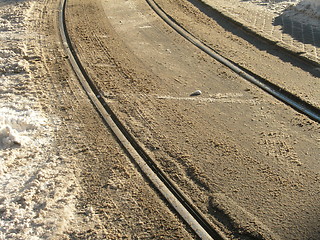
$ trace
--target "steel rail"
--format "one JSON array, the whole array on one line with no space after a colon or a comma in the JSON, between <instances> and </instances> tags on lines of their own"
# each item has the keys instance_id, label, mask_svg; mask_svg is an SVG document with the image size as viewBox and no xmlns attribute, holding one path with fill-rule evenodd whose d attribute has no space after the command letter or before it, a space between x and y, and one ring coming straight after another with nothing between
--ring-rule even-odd
<instances>
[{"instance_id":1,"label":"steel rail","mask_svg":"<svg viewBox=\"0 0 320 240\"><path fill-rule=\"evenodd\" d=\"M320 122L320 109L307 102L295 95L261 77L250 71L242 67L236 63L224 57L219 54L213 49L202 42L185 29L163 10L158 5L154 0L146 0L150 6L165 22L177 32L190 42L213 58L223 64L236 73L248 81L252 83L271 95L288 105L299 112L307 116L317 122Z\"/></svg>"},{"instance_id":2,"label":"steel rail","mask_svg":"<svg viewBox=\"0 0 320 240\"><path fill-rule=\"evenodd\" d=\"M160 170L151 158L137 142L131 134L126 129L102 97L98 89L93 82L81 63L73 46L67 30L65 18L65 12L67 0L61 0L61 4L59 12L59 26L61 38L70 63L82 86L88 96L105 123L112 131L131 158L135 161L145 175L168 202L199 237L204 240L209 240L213 239L218 240L225 240L227 239L219 229L207 220L205 216L197 209L183 192L167 177L165 173Z\"/></svg>"}]
</instances>

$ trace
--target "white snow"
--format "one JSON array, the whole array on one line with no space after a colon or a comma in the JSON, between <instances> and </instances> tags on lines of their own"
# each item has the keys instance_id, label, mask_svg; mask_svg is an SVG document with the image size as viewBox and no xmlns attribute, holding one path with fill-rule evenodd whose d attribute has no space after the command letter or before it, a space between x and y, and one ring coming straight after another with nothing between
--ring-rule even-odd
<instances>
[{"instance_id":1,"label":"white snow","mask_svg":"<svg viewBox=\"0 0 320 240\"><path fill-rule=\"evenodd\" d=\"M73 218L75 197L77 187L76 180L72 172L64 167L64 162L69 157L54 154L54 133L55 127L51 117L47 116L42 112L32 85L32 72L29 68L29 63L25 59L28 39L33 34L28 32L26 23L29 12L35 1L1 0L0 5L0 128L0 239L54 239L68 227L68 222Z\"/></svg>"},{"instance_id":2,"label":"white snow","mask_svg":"<svg viewBox=\"0 0 320 240\"><path fill-rule=\"evenodd\" d=\"M304 24L311 24L319 28L320 20L320 0L243 0L246 2L250 2L266 8L266 9L275 13L278 15L282 14Z\"/></svg>"}]
</instances>

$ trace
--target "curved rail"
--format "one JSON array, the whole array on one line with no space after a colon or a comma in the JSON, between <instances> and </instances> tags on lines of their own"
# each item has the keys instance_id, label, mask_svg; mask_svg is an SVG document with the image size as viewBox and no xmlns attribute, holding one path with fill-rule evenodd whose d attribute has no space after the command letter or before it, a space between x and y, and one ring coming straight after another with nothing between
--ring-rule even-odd
<instances>
[{"instance_id":1,"label":"curved rail","mask_svg":"<svg viewBox=\"0 0 320 240\"><path fill-rule=\"evenodd\" d=\"M159 169L151 158L143 149L129 132L125 128L120 121L101 96L97 88L83 67L74 49L66 27L65 18L65 10L67 0L62 0L59 17L59 25L62 41L69 58L69 60L82 86L85 91L107 126L109 127L130 156L137 164L150 181L182 218L201 239L206 240L213 239L218 240L222 240L226 239L222 232L216 227L211 224L202 214L164 173Z\"/></svg>"},{"instance_id":2,"label":"curved rail","mask_svg":"<svg viewBox=\"0 0 320 240\"><path fill-rule=\"evenodd\" d=\"M195 37L181 26L170 16L157 5L154 0L146 0L150 6L165 22L181 35L197 47L206 53L210 56L226 66L239 75L245 79L259 87L266 92L270 94L284 103L290 106L299 112L307 116L315 121L320 122L320 109L303 100L297 96L272 83L265 79L244 68L230 60L220 55L213 49L208 46Z\"/></svg>"}]
</instances>

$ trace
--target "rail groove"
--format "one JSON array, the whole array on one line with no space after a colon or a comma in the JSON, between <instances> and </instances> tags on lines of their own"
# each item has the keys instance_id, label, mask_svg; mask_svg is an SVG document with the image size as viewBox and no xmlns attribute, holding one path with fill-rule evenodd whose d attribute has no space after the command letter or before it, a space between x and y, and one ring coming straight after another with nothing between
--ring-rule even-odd
<instances>
[{"instance_id":1,"label":"rail groove","mask_svg":"<svg viewBox=\"0 0 320 240\"><path fill-rule=\"evenodd\" d=\"M105 123L112 131L129 155L137 164L145 175L162 195L181 217L201 239L206 240L208 239L223 240L227 239L220 230L206 219L206 218L164 173L158 168L154 162L126 129L101 96L99 91L85 70L72 45L72 43L67 30L65 18L65 11L67 0L61 0L59 16L59 26L62 42L72 67L78 78L83 88Z\"/></svg>"},{"instance_id":2,"label":"rail groove","mask_svg":"<svg viewBox=\"0 0 320 240\"><path fill-rule=\"evenodd\" d=\"M158 5L154 0L145 0L155 12L171 27L190 42L213 58L226 66L230 69L235 72L243 78L252 83L284 103L290 106L297 111L307 116L317 122L320 122L320 109L307 102L295 95L261 77L250 71L242 67L236 63L231 60L224 57L219 54L213 49L205 44L195 37L188 31L180 25L170 16L162 9Z\"/></svg>"}]
</instances>

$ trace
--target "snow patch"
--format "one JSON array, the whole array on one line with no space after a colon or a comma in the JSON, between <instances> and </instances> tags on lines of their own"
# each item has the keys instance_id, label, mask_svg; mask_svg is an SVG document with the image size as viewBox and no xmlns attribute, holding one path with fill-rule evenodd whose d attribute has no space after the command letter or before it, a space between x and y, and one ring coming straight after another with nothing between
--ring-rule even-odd
<instances>
[{"instance_id":1,"label":"snow patch","mask_svg":"<svg viewBox=\"0 0 320 240\"><path fill-rule=\"evenodd\" d=\"M33 78L25 52L27 48L28 38L32 38L32 34L28 33L26 25L26 16L33 16L30 9L35 5L35 0L26 1L4 0L0 2L0 40L1 44L0 51L0 118L0 240L9 239L30 239L34 240L45 239L61 239L61 235L68 227L70 221L74 218L75 208L75 196L78 190L77 181L71 169L65 163L73 160L69 157L61 155L54 147L54 134L56 127L41 110L40 106L37 101L36 91L32 86Z\"/></svg>"},{"instance_id":2,"label":"snow patch","mask_svg":"<svg viewBox=\"0 0 320 240\"><path fill-rule=\"evenodd\" d=\"M303 21L303 23L310 23L320 19L320 0L244 0L242 1L249 2L262 6L275 13L279 15L283 14L288 17L298 17L301 19L296 19L300 21L300 22Z\"/></svg>"},{"instance_id":3,"label":"snow patch","mask_svg":"<svg viewBox=\"0 0 320 240\"><path fill-rule=\"evenodd\" d=\"M0 149L3 148L7 148L11 147L15 145L19 145L21 144L18 139L17 134L11 127L7 126L1 129L0 127Z\"/></svg>"},{"instance_id":4,"label":"snow patch","mask_svg":"<svg viewBox=\"0 0 320 240\"><path fill-rule=\"evenodd\" d=\"M20 146L23 144L31 144L31 140L29 136L32 135L32 131L38 130L40 126L46 124L46 118L42 117L36 112L30 109L25 109L22 105L22 108L12 108L2 107L0 110L0 149L4 149L16 146Z\"/></svg>"}]
</instances>

